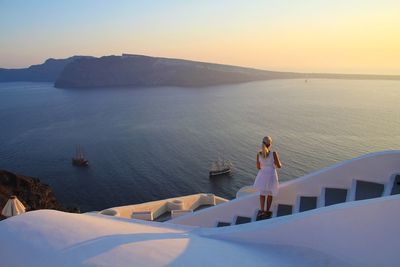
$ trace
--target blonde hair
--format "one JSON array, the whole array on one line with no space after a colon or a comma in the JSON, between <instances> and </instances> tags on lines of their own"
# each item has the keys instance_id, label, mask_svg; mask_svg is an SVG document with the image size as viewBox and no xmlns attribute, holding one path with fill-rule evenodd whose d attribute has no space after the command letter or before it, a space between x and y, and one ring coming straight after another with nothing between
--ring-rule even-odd
<instances>
[{"instance_id":1,"label":"blonde hair","mask_svg":"<svg viewBox=\"0 0 400 267\"><path fill-rule=\"evenodd\" d=\"M270 151L270 148L272 144L272 138L270 136L266 136L263 138L262 145L260 153L262 154L263 158L266 158Z\"/></svg>"}]
</instances>

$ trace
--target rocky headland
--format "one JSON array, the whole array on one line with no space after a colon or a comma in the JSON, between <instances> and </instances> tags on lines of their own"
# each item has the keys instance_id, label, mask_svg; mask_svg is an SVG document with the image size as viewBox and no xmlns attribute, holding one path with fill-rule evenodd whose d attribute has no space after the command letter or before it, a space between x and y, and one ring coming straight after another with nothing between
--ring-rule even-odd
<instances>
[{"instance_id":1,"label":"rocky headland","mask_svg":"<svg viewBox=\"0 0 400 267\"><path fill-rule=\"evenodd\" d=\"M191 87L201 87L214 85L231 84L279 78L301 77L301 74L260 70L249 68L177 59L125 54L121 56L108 56L97 58L81 58L74 61L67 65L55 82L55 86L61 88L87 88L129 86L168 86Z\"/></svg>"},{"instance_id":2,"label":"rocky headland","mask_svg":"<svg viewBox=\"0 0 400 267\"><path fill-rule=\"evenodd\" d=\"M17 174L4 170L0 170L0 208L2 209L11 195L16 195L18 198L24 205L27 211L42 209L53 209L57 210L77 212L77 209L67 209L62 206L58 201L53 191L49 185L43 183L37 178Z\"/></svg>"}]
</instances>

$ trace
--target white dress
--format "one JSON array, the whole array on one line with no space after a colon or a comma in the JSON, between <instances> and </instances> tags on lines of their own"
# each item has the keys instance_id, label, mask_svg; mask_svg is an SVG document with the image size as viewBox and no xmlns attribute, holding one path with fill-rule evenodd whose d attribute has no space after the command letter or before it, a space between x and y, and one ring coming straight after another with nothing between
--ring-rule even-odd
<instances>
[{"instance_id":1,"label":"white dress","mask_svg":"<svg viewBox=\"0 0 400 267\"><path fill-rule=\"evenodd\" d=\"M261 169L259 171L257 175L254 183L254 187L255 187L259 190L261 195L268 195L277 196L279 188L278 176L274 162L273 152L271 150L269 154L265 159L262 155L258 157Z\"/></svg>"}]
</instances>

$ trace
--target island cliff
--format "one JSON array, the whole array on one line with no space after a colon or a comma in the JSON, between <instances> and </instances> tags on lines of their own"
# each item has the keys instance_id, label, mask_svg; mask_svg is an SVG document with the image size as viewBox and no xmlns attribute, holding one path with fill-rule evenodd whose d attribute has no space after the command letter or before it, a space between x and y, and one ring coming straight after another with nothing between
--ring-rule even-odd
<instances>
[{"instance_id":1,"label":"island cliff","mask_svg":"<svg viewBox=\"0 0 400 267\"><path fill-rule=\"evenodd\" d=\"M81 58L74 61L67 65L59 77L56 81L55 86L61 88L86 88L101 87L124 86L170 86L193 87L199 87L215 85L241 83L268 79L298 77L302 76L301 74L269 71L226 65L200 62L178 59L153 57L138 55L129 55L125 54L121 56L107 56L99 58Z\"/></svg>"},{"instance_id":2,"label":"island cliff","mask_svg":"<svg viewBox=\"0 0 400 267\"><path fill-rule=\"evenodd\" d=\"M11 195L16 195L26 208L26 211L42 209L51 209L60 210L67 211L57 200L54 193L51 188L47 184L41 183L39 179L17 174L4 170L0 170L0 209L2 209L7 201ZM77 210L70 210L73 211Z\"/></svg>"}]
</instances>

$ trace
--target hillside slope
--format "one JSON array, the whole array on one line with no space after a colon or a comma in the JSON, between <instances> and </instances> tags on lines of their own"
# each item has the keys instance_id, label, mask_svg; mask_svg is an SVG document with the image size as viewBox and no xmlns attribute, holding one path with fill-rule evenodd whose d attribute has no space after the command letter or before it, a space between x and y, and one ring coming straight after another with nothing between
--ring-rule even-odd
<instances>
[{"instance_id":1,"label":"hillside slope","mask_svg":"<svg viewBox=\"0 0 400 267\"><path fill-rule=\"evenodd\" d=\"M0 68L0 82L30 81L31 82L54 82L59 77L60 73L64 70L65 66L75 60L75 59L82 58L82 56L74 56L64 59L55 59L51 58L46 60L45 62L41 64L33 65L27 68L15 69L10 69Z\"/></svg>"}]
</instances>

